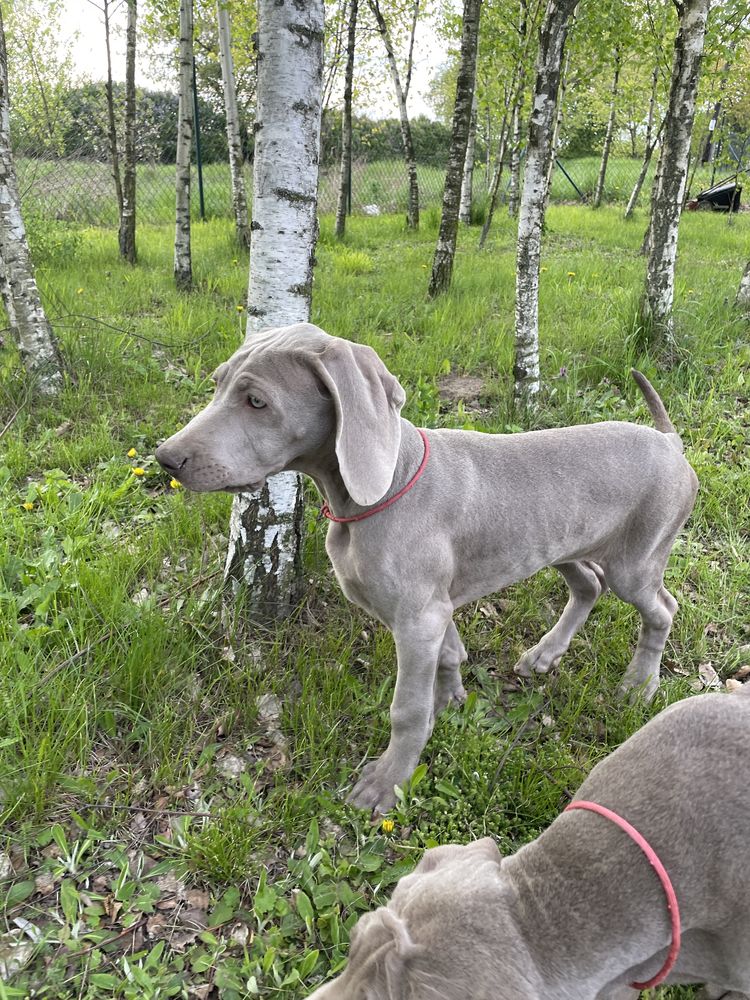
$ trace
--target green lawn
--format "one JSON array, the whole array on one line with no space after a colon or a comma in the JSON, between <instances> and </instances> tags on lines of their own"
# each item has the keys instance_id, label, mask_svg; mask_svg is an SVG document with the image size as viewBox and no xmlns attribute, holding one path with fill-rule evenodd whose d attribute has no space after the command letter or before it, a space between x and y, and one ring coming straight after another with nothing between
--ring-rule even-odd
<instances>
[{"instance_id":1,"label":"green lawn","mask_svg":"<svg viewBox=\"0 0 750 1000\"><path fill-rule=\"evenodd\" d=\"M686 695L707 661L725 678L750 661L750 451L748 326L731 308L747 252L750 216L685 215L677 283L678 358L668 370L644 353L635 317L645 262L637 255L644 219L625 225L615 208L553 207L549 214L541 293L542 361L546 387L537 427L609 418L649 420L627 370L634 362L655 380L702 482L696 511L675 548L666 582L681 604L665 657L662 691L649 709L620 705L614 690L634 646L638 616L611 595L602 600L558 671L546 680L519 685L511 673L517 655L547 629L565 603L564 587L551 570L461 612L459 624L471 656L466 671L469 703L442 716L389 833L343 805L342 791L364 759L385 747L395 658L390 636L342 598L328 566L312 487L308 514L307 597L293 621L273 632L254 629L221 596L230 497L189 495L171 486L153 460L154 447L210 398L209 372L242 341L248 260L234 246L230 222L216 221L194 227L195 292L178 296L172 286L172 226L144 226L139 233L139 266L133 270L118 262L114 232L33 225L32 234L44 299L62 341L74 381L55 405L31 403L8 335L0 355L0 792L0 889L4 923L0 927L0 998L13 997L130 997L195 996L300 998L346 957L348 932L359 913L381 901L428 844L492 834L506 852L532 838L556 815L592 764L667 703ZM454 289L434 303L425 294L436 232L437 213L427 214L420 234L405 233L400 216L352 220L345 243L335 243L330 218L323 219L314 292L314 320L330 332L374 345L408 391L406 415L418 423L511 432L519 426L510 401L515 234L502 212L486 251L476 251L477 230L462 232ZM478 404L442 402L438 382L446 373L471 373L485 380ZM664 990L660 997L692 997L691 991Z\"/></svg>"}]
</instances>

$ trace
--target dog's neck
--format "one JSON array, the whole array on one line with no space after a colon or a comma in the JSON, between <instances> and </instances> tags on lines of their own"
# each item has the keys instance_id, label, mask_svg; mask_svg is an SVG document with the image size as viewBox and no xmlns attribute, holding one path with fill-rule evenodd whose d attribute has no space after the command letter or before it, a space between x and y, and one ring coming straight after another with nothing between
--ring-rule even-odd
<instances>
[{"instance_id":1,"label":"dog's neck","mask_svg":"<svg viewBox=\"0 0 750 1000\"><path fill-rule=\"evenodd\" d=\"M610 830L591 815L588 836L571 836L569 816L558 819L541 837L502 862L506 903L513 912L513 920L545 986L542 994L559 998L595 998L603 988L646 978L656 972L668 944L668 921L663 891L646 858L633 857L633 844L614 824Z\"/></svg>"},{"instance_id":2,"label":"dog's neck","mask_svg":"<svg viewBox=\"0 0 750 1000\"><path fill-rule=\"evenodd\" d=\"M357 504L351 497L342 478L332 436L325 446L315 453L301 460L294 466L312 479L327 502L331 511L336 517L343 518L353 517L370 509ZM407 420L401 417L401 439L398 456L391 484L385 494L372 507L386 501L404 487L415 474L424 456L424 443L417 429Z\"/></svg>"}]
</instances>

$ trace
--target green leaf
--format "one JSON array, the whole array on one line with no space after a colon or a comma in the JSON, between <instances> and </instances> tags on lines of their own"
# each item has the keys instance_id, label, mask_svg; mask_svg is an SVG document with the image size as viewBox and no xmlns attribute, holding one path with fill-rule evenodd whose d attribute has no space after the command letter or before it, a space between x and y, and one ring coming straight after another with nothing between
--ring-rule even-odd
<instances>
[{"instance_id":1,"label":"green leaf","mask_svg":"<svg viewBox=\"0 0 750 1000\"><path fill-rule=\"evenodd\" d=\"M89 976L89 981L91 985L105 989L111 990L115 990L121 985L121 981L112 975L104 973L94 973Z\"/></svg>"},{"instance_id":2,"label":"green leaf","mask_svg":"<svg viewBox=\"0 0 750 1000\"><path fill-rule=\"evenodd\" d=\"M4 908L10 908L22 902L33 894L36 888L34 880L28 880L14 883L7 889L4 901Z\"/></svg>"},{"instance_id":3,"label":"green leaf","mask_svg":"<svg viewBox=\"0 0 750 1000\"><path fill-rule=\"evenodd\" d=\"M314 950L307 953L300 964L297 967L300 978L304 979L312 972L319 958L319 950Z\"/></svg>"},{"instance_id":4,"label":"green leaf","mask_svg":"<svg viewBox=\"0 0 750 1000\"><path fill-rule=\"evenodd\" d=\"M311 901L304 891L298 890L295 894L295 899L297 911L299 915L305 922L310 931L314 920L314 910Z\"/></svg>"},{"instance_id":5,"label":"green leaf","mask_svg":"<svg viewBox=\"0 0 750 1000\"><path fill-rule=\"evenodd\" d=\"M70 879L63 879L60 886L60 901L62 909L68 923L72 925L77 920L79 904L79 894L74 882Z\"/></svg>"},{"instance_id":6,"label":"green leaf","mask_svg":"<svg viewBox=\"0 0 750 1000\"><path fill-rule=\"evenodd\" d=\"M316 818L313 818L310 825L306 839L306 853L308 858L314 854L319 842L319 826Z\"/></svg>"},{"instance_id":7,"label":"green leaf","mask_svg":"<svg viewBox=\"0 0 750 1000\"><path fill-rule=\"evenodd\" d=\"M428 769L426 763L421 763L415 770L410 780L409 785L410 791L414 793L419 784L420 784L427 774Z\"/></svg>"}]
</instances>

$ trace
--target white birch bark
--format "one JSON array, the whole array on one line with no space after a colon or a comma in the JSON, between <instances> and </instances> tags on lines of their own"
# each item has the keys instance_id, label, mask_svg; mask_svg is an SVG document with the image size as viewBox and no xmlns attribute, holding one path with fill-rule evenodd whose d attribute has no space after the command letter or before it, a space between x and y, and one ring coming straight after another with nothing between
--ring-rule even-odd
<instances>
[{"instance_id":1,"label":"white birch bark","mask_svg":"<svg viewBox=\"0 0 750 1000\"><path fill-rule=\"evenodd\" d=\"M180 0L179 87L178 126L176 146L176 213L174 267L175 282L178 290L189 291L192 286L190 197L190 164L194 122L193 100L191 91L193 67L193 0Z\"/></svg>"},{"instance_id":2,"label":"white birch bark","mask_svg":"<svg viewBox=\"0 0 750 1000\"><path fill-rule=\"evenodd\" d=\"M476 72L475 68L475 83L472 103L468 138L463 169L459 210L459 221L466 225L471 225L471 212L473 196L473 183L477 125L477 103Z\"/></svg>"},{"instance_id":3,"label":"white birch bark","mask_svg":"<svg viewBox=\"0 0 750 1000\"><path fill-rule=\"evenodd\" d=\"M514 105L513 109L511 126L512 134L512 140L510 160L510 179L508 193L508 212L511 218L516 217L518 213L520 192L520 176L522 133L522 111L521 102L517 101Z\"/></svg>"},{"instance_id":4,"label":"white birch bark","mask_svg":"<svg viewBox=\"0 0 750 1000\"><path fill-rule=\"evenodd\" d=\"M247 339L261 330L309 320L314 254L317 237L317 206L323 62L324 14L322 0L302 4L292 0L259 0L258 69ZM272 477L258 494L242 494L234 500L225 573L236 589L246 583L249 608L254 617L279 617L291 611L299 593L303 500L300 477L293 472Z\"/></svg>"},{"instance_id":5,"label":"white birch bark","mask_svg":"<svg viewBox=\"0 0 750 1000\"><path fill-rule=\"evenodd\" d=\"M476 57L481 6L481 0L464 0L461 49L453 119L451 143L444 187L441 221L429 285L428 294L433 297L447 290L450 286L454 262L459 218L459 206L475 85L477 61Z\"/></svg>"},{"instance_id":6,"label":"white birch bark","mask_svg":"<svg viewBox=\"0 0 750 1000\"><path fill-rule=\"evenodd\" d=\"M544 20L540 31L523 187L519 216L516 273L514 384L516 400L523 407L533 406L540 387L538 329L538 291L542 232L545 210L548 168L551 156L555 117L563 54L570 19L578 0L548 0Z\"/></svg>"},{"instance_id":7,"label":"white birch bark","mask_svg":"<svg viewBox=\"0 0 750 1000\"><path fill-rule=\"evenodd\" d=\"M741 279L736 298L735 305L746 313L750 313L750 259L746 266L745 270Z\"/></svg>"},{"instance_id":8,"label":"white birch bark","mask_svg":"<svg viewBox=\"0 0 750 1000\"><path fill-rule=\"evenodd\" d=\"M352 135L352 101L357 19L358 15L358 0L351 0L347 37L347 58L345 72L344 97L344 105L342 117L342 140L340 173L335 228L336 236L341 239L345 234L347 212L351 197Z\"/></svg>"},{"instance_id":9,"label":"white birch bark","mask_svg":"<svg viewBox=\"0 0 750 1000\"><path fill-rule=\"evenodd\" d=\"M557 153L560 143L560 139L564 114L564 102L567 85L567 80L570 57L568 52L565 57L565 61L560 78L553 132L551 142L550 152L547 163L547 171L545 185L545 213L549 202Z\"/></svg>"},{"instance_id":10,"label":"white birch bark","mask_svg":"<svg viewBox=\"0 0 750 1000\"><path fill-rule=\"evenodd\" d=\"M123 167L122 203L120 218L119 247L121 256L131 264L136 263L136 235L135 231L136 215L136 94L135 81L137 0L128 0L128 13L126 51L126 79L124 160Z\"/></svg>"},{"instance_id":11,"label":"white birch bark","mask_svg":"<svg viewBox=\"0 0 750 1000\"><path fill-rule=\"evenodd\" d=\"M412 229L417 229L419 225L419 189L415 154L407 106L407 97L411 71L414 31L412 33L406 82L403 87L389 30L377 0L367 0L375 18L386 52L389 68L397 98L401 132L408 177L407 226ZM415 5L414 22L416 22L418 0Z\"/></svg>"},{"instance_id":12,"label":"white birch bark","mask_svg":"<svg viewBox=\"0 0 750 1000\"><path fill-rule=\"evenodd\" d=\"M232 200L237 239L242 247L249 248L250 238L246 191L243 170L243 159L233 60L231 49L231 23L227 0L217 0L217 19L221 70L226 121L226 128L232 191Z\"/></svg>"},{"instance_id":13,"label":"white birch bark","mask_svg":"<svg viewBox=\"0 0 750 1000\"><path fill-rule=\"evenodd\" d=\"M687 177L691 138L695 112L696 96L710 0L686 0L678 5L679 25L675 43L670 95L657 177L658 187L652 200L652 210L648 236L648 256L642 320L652 336L670 341L673 337L672 309L674 294L674 279L679 225Z\"/></svg>"},{"instance_id":14,"label":"white birch bark","mask_svg":"<svg viewBox=\"0 0 750 1000\"><path fill-rule=\"evenodd\" d=\"M17 343L23 362L37 392L41 395L51 397L57 395L63 387L62 361L52 329L46 317L36 283L22 216L17 178L11 149L10 116L7 70L7 57L2 12L0 7L0 293L8 315L9 325Z\"/></svg>"},{"instance_id":15,"label":"white birch bark","mask_svg":"<svg viewBox=\"0 0 750 1000\"><path fill-rule=\"evenodd\" d=\"M621 54L619 47L615 49L614 71L611 89L609 112L599 170L593 198L592 207L596 208L600 207L604 190L607 169L614 133L621 64Z\"/></svg>"}]
</instances>

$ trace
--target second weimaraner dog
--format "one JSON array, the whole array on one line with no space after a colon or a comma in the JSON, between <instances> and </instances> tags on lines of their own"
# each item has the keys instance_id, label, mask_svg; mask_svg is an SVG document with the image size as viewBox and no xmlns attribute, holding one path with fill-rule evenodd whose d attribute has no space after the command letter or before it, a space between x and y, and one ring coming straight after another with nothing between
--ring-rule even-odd
<instances>
[{"instance_id":1,"label":"second weimaraner dog","mask_svg":"<svg viewBox=\"0 0 750 1000\"><path fill-rule=\"evenodd\" d=\"M391 738L385 753L367 766L349 798L355 805L383 812L395 803L394 787L409 779L432 730L436 714L450 701L465 699L460 668L467 655L452 619L455 609L552 565L560 571L571 594L558 622L514 667L518 674L544 673L557 664L606 587L638 609L642 622L637 648L624 676L623 689L638 689L650 698L658 687L660 659L677 605L662 579L674 539L693 507L698 482L659 397L643 375L633 372L658 429L615 421L525 433L496 435L448 429L420 431L399 415L406 394L372 348L336 338L311 325L299 324L256 335L216 371L216 394L207 407L157 449L156 459L188 488L198 491L254 491L279 470L295 469L313 478L334 515L325 544L344 595L384 623L394 634L399 669L391 709ZM403 493L390 507L380 505Z\"/></svg>"},{"instance_id":2,"label":"second weimaraner dog","mask_svg":"<svg viewBox=\"0 0 750 1000\"><path fill-rule=\"evenodd\" d=\"M414 872L400 880L388 905L363 916L352 933L348 967L341 976L317 990L309 1000L637 1000L640 990L656 979L669 983L707 983L702 1000L750 1000L750 795L744 769L750 759L750 683L736 694L703 694L668 707L594 768L573 799L578 807L564 811L543 834L505 859L489 837L464 846L447 845L428 850ZM675 894L672 903L641 848L612 820L580 805L600 805L636 828L661 864Z\"/></svg>"}]
</instances>

